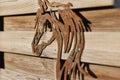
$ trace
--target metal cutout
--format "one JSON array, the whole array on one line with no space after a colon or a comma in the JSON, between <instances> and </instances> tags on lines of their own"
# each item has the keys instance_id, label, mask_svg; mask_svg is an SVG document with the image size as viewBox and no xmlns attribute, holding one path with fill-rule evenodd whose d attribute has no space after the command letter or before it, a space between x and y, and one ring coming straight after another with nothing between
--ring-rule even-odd
<instances>
[{"instance_id":1,"label":"metal cutout","mask_svg":"<svg viewBox=\"0 0 120 80\"><path fill-rule=\"evenodd\" d=\"M73 12L70 8L72 5L72 3L62 4L63 3L51 2L51 3L47 0L41 1L43 0L38 0L39 5L40 7L37 12L36 16L36 20L35 27L36 31L35 35L33 39L32 46L33 51L36 55L40 56L45 48L51 44L54 40L57 40L58 48L57 58L56 71L56 76L57 80L76 80L76 77L78 73L83 73L81 74L87 75L87 72L82 68L81 57L82 54L84 49L85 43L84 33L84 29L85 27L81 18L77 16L75 12ZM44 42L40 44L39 43L40 40L43 35L47 30L47 28L51 28L52 32L53 33L51 39L46 42ZM59 17L56 16L55 11L54 13L51 9L50 12L47 12L48 6L51 7L61 7L64 9L59 9L58 12ZM64 53L68 53L70 54L67 59L64 63L65 64L61 64L62 61L61 58L63 51ZM72 45L73 47L73 48L71 47Z\"/></svg>"}]
</instances>

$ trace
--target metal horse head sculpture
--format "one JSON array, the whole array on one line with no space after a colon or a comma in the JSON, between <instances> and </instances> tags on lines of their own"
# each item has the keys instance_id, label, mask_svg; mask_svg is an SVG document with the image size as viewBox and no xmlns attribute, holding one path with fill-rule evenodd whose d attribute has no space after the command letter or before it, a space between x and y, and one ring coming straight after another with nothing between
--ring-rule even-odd
<instances>
[{"instance_id":1,"label":"metal horse head sculpture","mask_svg":"<svg viewBox=\"0 0 120 80\"><path fill-rule=\"evenodd\" d=\"M57 57L56 72L56 76L57 80L68 80L69 77L69 80L76 80L76 76L77 72L80 72L85 75L88 72L84 71L84 70L81 65L81 56L83 52L85 44L84 35L84 27L85 27L81 18L77 16L75 12L73 12L69 7L73 5L70 3L65 4L54 2L51 3L47 0L41 1L43 0L39 0L39 3L40 7L37 12L36 18L36 22L35 27L36 31L32 44L32 48L34 53L40 56L45 48L48 46L55 40L57 41L58 49ZM42 42L40 45L39 43L41 39L41 38L45 32L47 27L50 27L52 31L52 37L46 42ZM51 9L50 12L46 12L47 8L48 10L48 5L50 7L61 7L64 9L59 9L57 13L58 13L59 17L56 17L56 14ZM69 53L69 55L67 59L64 63L65 64L61 64L61 59L62 53Z\"/></svg>"}]
</instances>

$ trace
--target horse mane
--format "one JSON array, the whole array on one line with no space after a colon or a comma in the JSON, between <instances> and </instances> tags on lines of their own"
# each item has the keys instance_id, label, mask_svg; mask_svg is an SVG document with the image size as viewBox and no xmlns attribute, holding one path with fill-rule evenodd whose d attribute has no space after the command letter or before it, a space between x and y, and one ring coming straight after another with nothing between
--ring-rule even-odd
<instances>
[{"instance_id":1,"label":"horse mane","mask_svg":"<svg viewBox=\"0 0 120 80\"><path fill-rule=\"evenodd\" d=\"M82 67L81 60L81 56L83 52L85 44L85 40L84 35L85 26L82 20L75 12L70 9L70 5L71 6L73 5L70 3L65 4L54 2L51 3L47 0L41 1L43 0L39 0L39 3L40 7L37 12L36 17L36 22L35 26L36 32L33 39L32 46L33 53L34 53L39 56L41 55L44 49L48 46L55 40L57 40L58 50L57 57L56 72L56 76L57 80L76 80L76 76L77 72L86 75L87 73ZM52 37L48 41L47 43L45 42L38 44L41 39L41 38L46 30L47 27L51 28L51 29L53 33ZM59 17L56 17L56 14L51 9L49 13L47 12L48 6L53 7L61 7L64 9L59 9L58 12ZM67 59L64 63L65 64L61 64L62 61L61 58L63 52L65 53L69 53L69 55ZM43 27L40 27L41 26ZM71 47L72 46L74 47Z\"/></svg>"}]
</instances>

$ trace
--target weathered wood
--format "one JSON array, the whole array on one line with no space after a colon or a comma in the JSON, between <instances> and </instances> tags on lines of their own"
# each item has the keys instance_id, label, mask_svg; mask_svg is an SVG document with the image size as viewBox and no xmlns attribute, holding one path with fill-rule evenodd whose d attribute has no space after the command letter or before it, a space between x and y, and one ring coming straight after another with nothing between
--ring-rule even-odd
<instances>
[{"instance_id":1,"label":"weathered wood","mask_svg":"<svg viewBox=\"0 0 120 80\"><path fill-rule=\"evenodd\" d=\"M90 26L93 32L98 32L99 30L99 32L103 31L112 32L119 32L120 30L120 25L119 27L120 23L119 21L120 19L120 9L107 9L103 10L99 10L89 11L84 11L80 13L89 20L92 24ZM4 22L4 27L5 25L4 30L7 31L17 31L15 30L22 31L31 31L35 30L33 28L35 24L34 18L35 20L35 15L31 15L33 16L19 16L5 17Z\"/></svg>"},{"instance_id":2,"label":"weathered wood","mask_svg":"<svg viewBox=\"0 0 120 80\"><path fill-rule=\"evenodd\" d=\"M36 12L37 8L38 10L38 5L37 0L0 0L0 16L7 15L21 14L32 13ZM114 0L108 0L110 1L106 0L97 0L99 1L93 0L80 0L82 1L76 0L57 0L57 1L58 2L60 2L64 3L69 2L73 3L73 7L74 6L73 8L80 8L92 7L105 6L109 6L114 5ZM51 1L56 1L54 0L48 0Z\"/></svg>"},{"instance_id":3,"label":"weathered wood","mask_svg":"<svg viewBox=\"0 0 120 80\"><path fill-rule=\"evenodd\" d=\"M54 79L55 75L55 60L50 59L40 58L30 56L20 55L15 54L5 53L5 68L8 69L16 71L23 73L32 75L37 76L41 78L47 78L45 79L49 78L47 79L51 78L49 79Z\"/></svg>"},{"instance_id":4,"label":"weathered wood","mask_svg":"<svg viewBox=\"0 0 120 80\"><path fill-rule=\"evenodd\" d=\"M5 25L4 30L7 31L18 31L16 30L21 31L31 31L29 30L33 31L34 29L35 19L35 15L33 16L28 16L30 15L26 16L19 16L5 17L4 20L4 27Z\"/></svg>"},{"instance_id":5,"label":"weathered wood","mask_svg":"<svg viewBox=\"0 0 120 80\"><path fill-rule=\"evenodd\" d=\"M2 69L0 71L1 75L0 75L0 80L47 80L47 79L41 79L41 78L28 74L21 73L13 70L5 69L6 70ZM48 80L49 80L49 79Z\"/></svg>"},{"instance_id":6,"label":"weathered wood","mask_svg":"<svg viewBox=\"0 0 120 80\"><path fill-rule=\"evenodd\" d=\"M120 37L120 33L118 32L87 32L89 33L85 33L85 37L86 41L85 44L85 48L84 52L82 56L82 61L87 62L101 64L116 66L120 66L120 62L119 64L120 58L120 43L119 45ZM7 32L0 32L0 51L10 52L17 53L25 54L29 55L33 55L31 47L32 37L33 39L34 32L30 31L9 31ZM55 58L56 58L57 48L57 46L56 41L49 46L45 49L42 56L46 57ZM47 32L49 33L46 33L44 37L43 37L41 41L46 41L50 38L52 33L51 32ZM65 59L67 58L68 54L64 54L62 58Z\"/></svg>"},{"instance_id":7,"label":"weathered wood","mask_svg":"<svg viewBox=\"0 0 120 80\"><path fill-rule=\"evenodd\" d=\"M25 56L25 55L18 55L18 54L9 54L9 53L5 53L5 65L6 65L6 69L8 69L8 70L12 70L12 71L20 72L18 74L14 74L12 75L12 73L11 74L8 73L8 76L13 76L13 77L17 77L19 79L20 76L18 76L18 77L16 75L20 74L21 72L23 74L28 74L27 76L24 75L24 77L27 77L28 76L29 77L33 78L33 80L34 80L34 77L31 76L28 76L28 75L31 75L32 74L33 76L40 77L40 78L44 78L46 79L49 78L49 80L55 80L55 64L56 64L56 60L52 60L52 59L37 58L37 57ZM88 76L85 76L85 80L119 80L120 79L120 76L119 75L120 75L120 68L116 68L116 67L107 67L108 66L92 65L92 64L89 64L90 65L90 68L96 75L99 78L95 79L93 78L89 75ZM35 79L36 80L36 78ZM29 66L29 67L28 67ZM14 72L15 73L15 72ZM23 79L22 79L23 80ZM31 80L31 79L30 79ZM38 79L37 79L38 80ZM41 79L40 80L41 80Z\"/></svg>"},{"instance_id":8,"label":"weathered wood","mask_svg":"<svg viewBox=\"0 0 120 80\"><path fill-rule=\"evenodd\" d=\"M91 26L91 30L96 32L98 31L102 32L100 31L105 32L107 31L112 32L119 32L120 30L120 25L119 27L120 23L119 21L120 19L120 8L116 9L112 9L98 10L88 11L80 12L93 24L89 25Z\"/></svg>"}]
</instances>

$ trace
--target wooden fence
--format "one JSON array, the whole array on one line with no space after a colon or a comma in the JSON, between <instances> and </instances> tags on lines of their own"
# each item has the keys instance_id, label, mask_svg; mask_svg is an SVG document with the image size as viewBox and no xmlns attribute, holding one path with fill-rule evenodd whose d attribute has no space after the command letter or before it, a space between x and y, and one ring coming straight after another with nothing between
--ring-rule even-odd
<instances>
[{"instance_id":1,"label":"wooden fence","mask_svg":"<svg viewBox=\"0 0 120 80\"><path fill-rule=\"evenodd\" d=\"M31 44L33 36L35 32L33 28L35 23L34 18L35 20L35 14L37 10L38 7L37 0L0 0L0 52L0 59L0 66L2 65L1 69L0 70L0 80L55 80L55 75L56 53L57 50L56 45L57 47L56 42L52 43L44 52L41 59L33 54L32 53ZM120 9L118 8L112 8L107 6L113 6L114 4L114 0L62 0L58 0L56 1L66 3L67 2L72 2L74 6L73 9L75 9L79 10L82 15L92 23L90 24L92 32L85 32L85 36L86 40L84 53L82 57L82 61L87 63L89 64L92 71L96 74L98 78L96 79L93 78L89 75L84 77L84 80L120 80ZM47 33L45 37L41 40L44 40L49 37L51 33ZM62 55L62 59L66 59L69 54ZM56 0L49 0L51 1L55 1Z\"/></svg>"}]
</instances>

